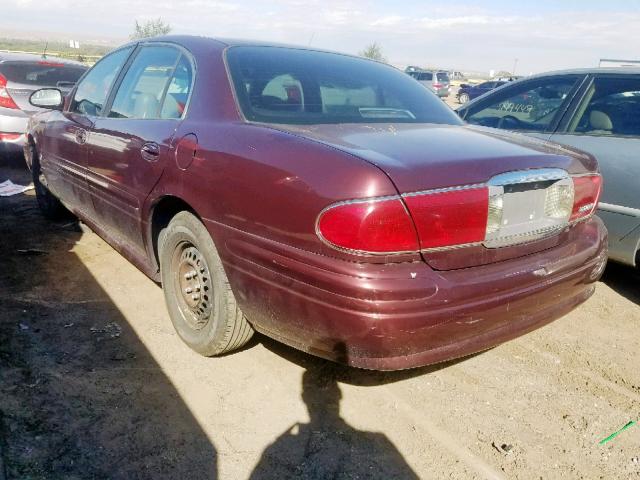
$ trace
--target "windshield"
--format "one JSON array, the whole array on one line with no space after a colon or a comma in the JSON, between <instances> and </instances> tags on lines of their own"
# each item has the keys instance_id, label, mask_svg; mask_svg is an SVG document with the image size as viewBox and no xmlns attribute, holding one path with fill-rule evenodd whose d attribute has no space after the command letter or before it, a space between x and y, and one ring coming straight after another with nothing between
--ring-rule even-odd
<instances>
[{"instance_id":1,"label":"windshield","mask_svg":"<svg viewBox=\"0 0 640 480\"><path fill-rule=\"evenodd\" d=\"M376 62L344 55L290 48L272 47L243 47L231 47L227 53L227 60L241 110L248 120L270 123L305 124L394 122L452 124L457 125L462 123L455 113L427 89L407 75L392 67Z\"/></svg>"},{"instance_id":2,"label":"windshield","mask_svg":"<svg viewBox=\"0 0 640 480\"><path fill-rule=\"evenodd\" d=\"M54 60L44 60L35 62L5 62L0 64L0 73L10 82L25 85L29 85L41 87L51 87L66 86L77 82L81 75L86 71L86 67L81 66L67 65L62 63L58 63Z\"/></svg>"}]
</instances>

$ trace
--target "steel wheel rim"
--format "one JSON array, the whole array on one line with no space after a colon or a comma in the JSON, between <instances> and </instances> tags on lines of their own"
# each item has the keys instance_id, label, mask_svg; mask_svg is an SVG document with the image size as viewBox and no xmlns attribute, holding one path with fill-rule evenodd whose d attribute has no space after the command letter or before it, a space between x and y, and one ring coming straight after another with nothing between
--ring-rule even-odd
<instances>
[{"instance_id":1,"label":"steel wheel rim","mask_svg":"<svg viewBox=\"0 0 640 480\"><path fill-rule=\"evenodd\" d=\"M201 330L209 321L213 307L212 302L212 286L210 273L206 260L197 247L190 242L181 242L174 250L171 265L171 272L179 308L186 323L194 330Z\"/></svg>"}]
</instances>

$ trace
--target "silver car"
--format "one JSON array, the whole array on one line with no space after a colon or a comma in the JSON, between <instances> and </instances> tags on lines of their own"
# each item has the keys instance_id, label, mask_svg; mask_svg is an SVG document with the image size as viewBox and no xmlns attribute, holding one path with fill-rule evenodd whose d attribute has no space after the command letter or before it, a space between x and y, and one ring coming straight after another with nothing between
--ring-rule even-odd
<instances>
[{"instance_id":1,"label":"silver car","mask_svg":"<svg viewBox=\"0 0 640 480\"><path fill-rule=\"evenodd\" d=\"M406 73L431 90L441 98L448 97L450 93L450 80L448 71L432 70L424 70L417 67L409 67L404 71Z\"/></svg>"},{"instance_id":2,"label":"silver car","mask_svg":"<svg viewBox=\"0 0 640 480\"><path fill-rule=\"evenodd\" d=\"M519 132L574 147L597 156L603 177L604 185L597 213L604 221L609 231L609 258L636 267L640 260L640 69L630 68L606 69L602 68L553 72L530 77L503 86L471 101L457 110L460 116L469 123Z\"/></svg>"},{"instance_id":3,"label":"silver car","mask_svg":"<svg viewBox=\"0 0 640 480\"><path fill-rule=\"evenodd\" d=\"M8 53L0 52L0 156L4 153L22 153L28 118L34 113L41 110L29 104L29 97L34 91L44 87L57 87L64 93L68 92L79 78L86 71L87 67L78 62L52 57L44 57L39 55Z\"/></svg>"}]
</instances>

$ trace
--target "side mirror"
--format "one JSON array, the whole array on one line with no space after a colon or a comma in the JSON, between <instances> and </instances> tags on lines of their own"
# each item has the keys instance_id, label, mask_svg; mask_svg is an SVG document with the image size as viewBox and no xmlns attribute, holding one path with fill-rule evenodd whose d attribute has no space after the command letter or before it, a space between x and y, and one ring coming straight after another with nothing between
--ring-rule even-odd
<instances>
[{"instance_id":1,"label":"side mirror","mask_svg":"<svg viewBox=\"0 0 640 480\"><path fill-rule=\"evenodd\" d=\"M30 104L36 107L54 110L62 110L64 103L64 97L61 91L56 88L45 88L34 91L29 98Z\"/></svg>"}]
</instances>

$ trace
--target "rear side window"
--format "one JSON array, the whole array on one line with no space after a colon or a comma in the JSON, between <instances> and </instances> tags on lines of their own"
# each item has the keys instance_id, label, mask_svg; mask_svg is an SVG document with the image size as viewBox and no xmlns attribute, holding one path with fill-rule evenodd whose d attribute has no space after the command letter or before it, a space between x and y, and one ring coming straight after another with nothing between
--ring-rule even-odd
<instances>
[{"instance_id":1,"label":"rear side window","mask_svg":"<svg viewBox=\"0 0 640 480\"><path fill-rule=\"evenodd\" d=\"M108 116L114 118L156 119L160 117L161 106L164 101L165 93L173 77L174 71L181 53L175 48L166 46L149 46L142 49L131 64L119 87Z\"/></svg>"},{"instance_id":2,"label":"rear side window","mask_svg":"<svg viewBox=\"0 0 640 480\"><path fill-rule=\"evenodd\" d=\"M548 78L516 85L512 88L500 91L480 104L473 107L469 110L465 118L469 123L491 127L525 131L545 131L562 111L562 107L570 100L570 93L581 77L576 75Z\"/></svg>"},{"instance_id":3,"label":"rear side window","mask_svg":"<svg viewBox=\"0 0 640 480\"><path fill-rule=\"evenodd\" d=\"M640 136L640 77L604 77L595 79L568 130L569 132L596 135Z\"/></svg>"},{"instance_id":4,"label":"rear side window","mask_svg":"<svg viewBox=\"0 0 640 480\"><path fill-rule=\"evenodd\" d=\"M71 84L75 84L86 70L86 68L82 66L67 65L56 61L53 59L34 62L4 62L0 64L0 73L10 82L18 84L39 87L65 87Z\"/></svg>"},{"instance_id":5,"label":"rear side window","mask_svg":"<svg viewBox=\"0 0 640 480\"><path fill-rule=\"evenodd\" d=\"M192 86L193 74L191 62L183 55L180 60L175 70L167 91L162 107L160 117L167 119L173 118L177 119L181 118L184 113L189 97Z\"/></svg>"},{"instance_id":6,"label":"rear side window","mask_svg":"<svg viewBox=\"0 0 640 480\"><path fill-rule=\"evenodd\" d=\"M389 66L359 58L344 55L298 49L274 47L242 47L231 47L227 52L227 61L241 110L248 120L273 123L310 124L394 122L456 124L461 123L457 115L432 93L404 73Z\"/></svg>"},{"instance_id":7,"label":"rear side window","mask_svg":"<svg viewBox=\"0 0 640 480\"><path fill-rule=\"evenodd\" d=\"M422 73L418 73L416 77L418 81L432 81L433 79L433 74L429 72L420 72Z\"/></svg>"},{"instance_id":8,"label":"rear side window","mask_svg":"<svg viewBox=\"0 0 640 480\"><path fill-rule=\"evenodd\" d=\"M112 53L100 60L86 75L79 83L70 110L79 113L91 116L97 116L101 113L108 94L118 74L129 56L132 48L130 47Z\"/></svg>"}]
</instances>

